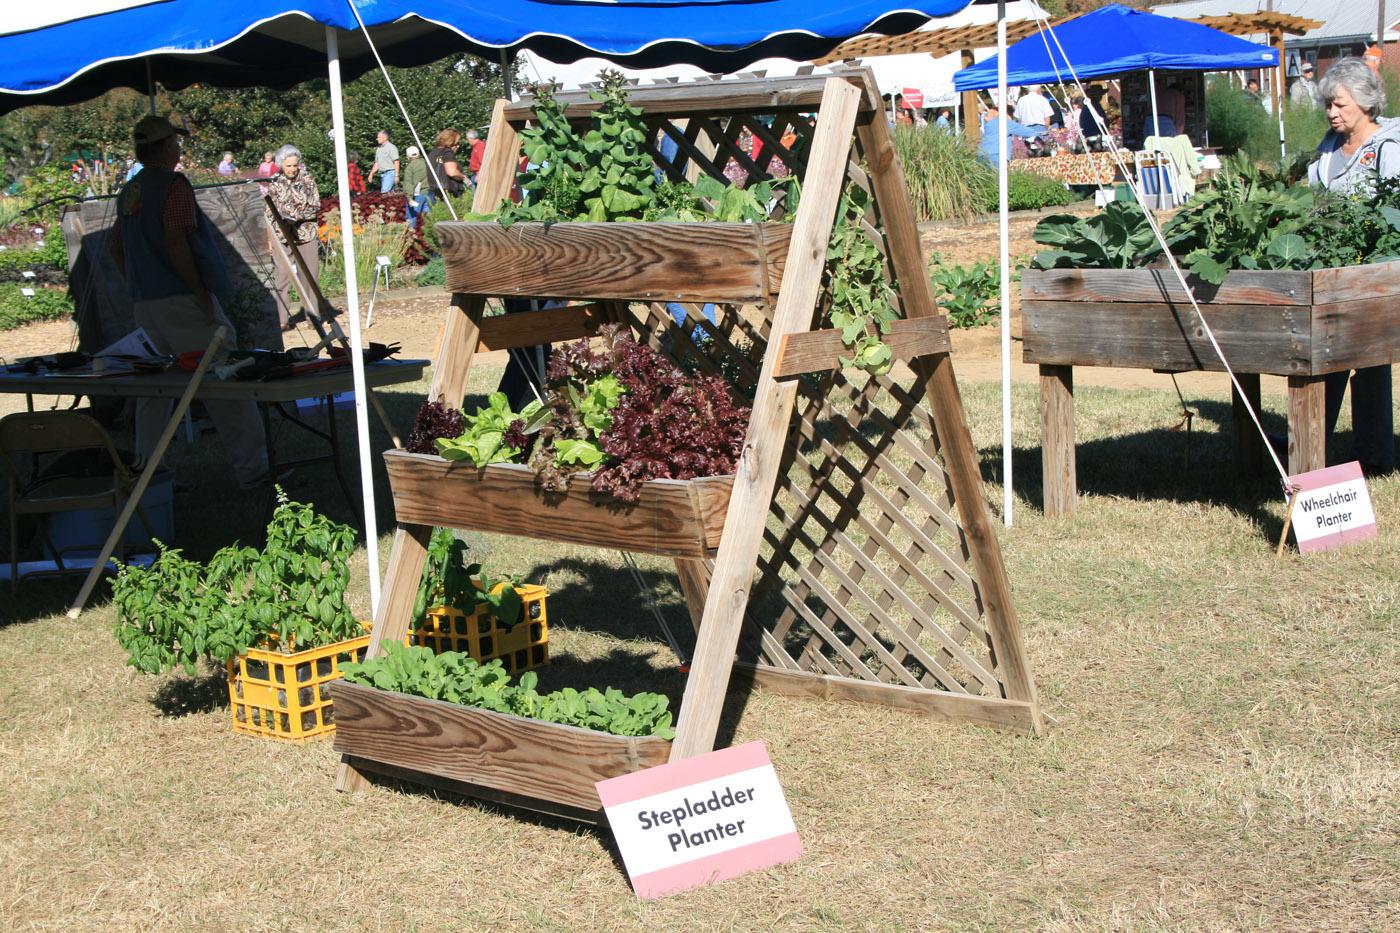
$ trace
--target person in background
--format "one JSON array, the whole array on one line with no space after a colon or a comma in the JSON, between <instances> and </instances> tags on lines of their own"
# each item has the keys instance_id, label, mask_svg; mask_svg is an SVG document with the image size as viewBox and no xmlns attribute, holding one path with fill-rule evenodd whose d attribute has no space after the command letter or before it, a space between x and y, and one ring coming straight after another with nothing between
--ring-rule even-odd
<instances>
[{"instance_id":1,"label":"person in background","mask_svg":"<svg viewBox=\"0 0 1400 933\"><path fill-rule=\"evenodd\" d=\"M952 127L950 110L946 108L939 109L938 115L935 121L935 125L946 132L951 131Z\"/></svg>"},{"instance_id":2,"label":"person in background","mask_svg":"<svg viewBox=\"0 0 1400 933\"><path fill-rule=\"evenodd\" d=\"M1257 79L1251 78L1247 80L1244 96L1253 103L1263 106L1263 100L1260 83Z\"/></svg>"},{"instance_id":3,"label":"person in background","mask_svg":"<svg viewBox=\"0 0 1400 933\"><path fill-rule=\"evenodd\" d=\"M160 353L172 355L205 350L218 327L227 327L230 337L224 347L236 346L235 331L221 305L234 291L212 225L199 207L188 179L175 170L181 151L180 136L189 134L158 115L147 115L136 124L133 133L136 157L144 168L124 185L117 198L117 216L110 240L111 255L133 301L133 322L145 330ZM252 489L270 481L263 428L253 401L207 400L203 401L227 450L237 480L243 488ZM170 415L172 400L140 398L135 403L135 451L142 464L153 456Z\"/></svg>"},{"instance_id":4,"label":"person in background","mask_svg":"<svg viewBox=\"0 0 1400 933\"><path fill-rule=\"evenodd\" d=\"M461 134L449 127L440 132L435 140L435 147L428 153L428 161L432 167L429 172L432 200L442 198L445 194L454 197L460 196L466 188L467 179L457 160L457 147L461 139Z\"/></svg>"},{"instance_id":5,"label":"person in background","mask_svg":"<svg viewBox=\"0 0 1400 933\"><path fill-rule=\"evenodd\" d=\"M278 170L274 152L268 151L263 154L263 159L258 168L257 173L259 178L268 178L277 173Z\"/></svg>"},{"instance_id":6,"label":"person in background","mask_svg":"<svg viewBox=\"0 0 1400 933\"><path fill-rule=\"evenodd\" d=\"M466 137L468 148L468 166L467 173L470 185L475 188L484 157L486 145L480 138L478 131L470 128L466 133Z\"/></svg>"},{"instance_id":7,"label":"person in background","mask_svg":"<svg viewBox=\"0 0 1400 933\"><path fill-rule=\"evenodd\" d=\"M1169 138L1185 133L1185 98L1183 93L1174 86L1166 85L1158 93L1157 102L1156 127L1153 122L1153 115L1150 111L1144 116L1143 137L1158 135Z\"/></svg>"},{"instance_id":8,"label":"person in background","mask_svg":"<svg viewBox=\"0 0 1400 933\"><path fill-rule=\"evenodd\" d=\"M143 166L139 159L133 159L127 172L124 181L130 181L142 170Z\"/></svg>"},{"instance_id":9,"label":"person in background","mask_svg":"<svg viewBox=\"0 0 1400 933\"><path fill-rule=\"evenodd\" d=\"M1319 91L1331 127L1317 148L1318 159L1308 167L1308 184L1346 193L1369 191L1376 178L1400 175L1400 121L1381 119L1387 98L1378 76L1363 60L1348 57L1333 64L1320 82ZM1326 374L1325 380L1326 433L1329 438L1333 434L1350 375L1354 454L1367 476L1388 473L1396 469L1392 399L1392 370L1389 364L1359 369L1353 375L1347 371Z\"/></svg>"},{"instance_id":10,"label":"person in background","mask_svg":"<svg viewBox=\"0 0 1400 933\"><path fill-rule=\"evenodd\" d=\"M1104 89L1096 85L1091 85L1086 90L1087 96L1079 100L1079 116L1078 125L1086 150L1105 148L1102 137L1108 125L1106 116L1103 109L1102 100ZM1103 129L1099 128L1102 122Z\"/></svg>"},{"instance_id":11,"label":"person in background","mask_svg":"<svg viewBox=\"0 0 1400 933\"><path fill-rule=\"evenodd\" d=\"M1314 66L1308 62L1303 62L1300 69L1301 73L1289 90L1289 99L1292 104L1314 108L1319 104L1319 94L1317 85L1314 80Z\"/></svg>"},{"instance_id":12,"label":"person in background","mask_svg":"<svg viewBox=\"0 0 1400 933\"><path fill-rule=\"evenodd\" d=\"M351 196L366 193L367 187L365 179L359 165L360 156L358 151L351 151L347 152L347 167L348 185Z\"/></svg>"},{"instance_id":13,"label":"person in background","mask_svg":"<svg viewBox=\"0 0 1400 933\"><path fill-rule=\"evenodd\" d=\"M234 162L234 153L225 151L216 169L219 175L226 177L232 176L237 172L237 168Z\"/></svg>"},{"instance_id":14,"label":"person in background","mask_svg":"<svg viewBox=\"0 0 1400 933\"><path fill-rule=\"evenodd\" d=\"M425 213L430 205L429 194L430 185L426 163L421 157L420 151L417 146L410 146L405 150L409 161L403 166L402 186L406 199L405 209L407 222L412 226L416 224L418 217Z\"/></svg>"},{"instance_id":15,"label":"person in background","mask_svg":"<svg viewBox=\"0 0 1400 933\"><path fill-rule=\"evenodd\" d=\"M1048 127L1053 115L1053 109L1044 96L1039 93L1039 86L1031 85L1025 89L1025 93L1017 100L1013 111L1016 121L1027 126L1038 127Z\"/></svg>"},{"instance_id":16,"label":"person in background","mask_svg":"<svg viewBox=\"0 0 1400 933\"><path fill-rule=\"evenodd\" d=\"M300 150L289 144L279 148L275 158L280 170L268 183L268 193L278 214L294 227L294 241L290 245L269 209L265 209L271 234L276 239L270 245L276 271L275 289L278 297L278 313L283 331L291 331L290 289L300 277L300 269L293 270L294 261L287 251L293 247L302 258L314 279L319 271L317 224L320 207L320 195L317 184L303 164ZM297 288L303 308L309 305L312 296Z\"/></svg>"},{"instance_id":17,"label":"person in background","mask_svg":"<svg viewBox=\"0 0 1400 933\"><path fill-rule=\"evenodd\" d=\"M1049 122L1050 129L1062 129L1065 125L1065 117L1064 110L1056 95L1052 92L1048 92L1044 95L1051 109L1051 114Z\"/></svg>"},{"instance_id":18,"label":"person in background","mask_svg":"<svg viewBox=\"0 0 1400 933\"><path fill-rule=\"evenodd\" d=\"M893 100L895 126L913 126L913 121L908 106L902 94L895 94Z\"/></svg>"},{"instance_id":19,"label":"person in background","mask_svg":"<svg viewBox=\"0 0 1400 933\"><path fill-rule=\"evenodd\" d=\"M991 165L997 165L998 149L998 132L1006 137L1006 153L1009 161L1012 147L1011 137L1031 139L1045 135L1049 128L1043 124L1028 126L1016 121L1003 118L997 105L994 101L987 107L983 129L983 136L978 149L979 157Z\"/></svg>"},{"instance_id":20,"label":"person in background","mask_svg":"<svg viewBox=\"0 0 1400 933\"><path fill-rule=\"evenodd\" d=\"M1379 77L1380 70L1383 58L1383 53L1380 47L1373 45L1367 49L1363 57L1364 64L1370 69L1373 74Z\"/></svg>"},{"instance_id":21,"label":"person in background","mask_svg":"<svg viewBox=\"0 0 1400 933\"><path fill-rule=\"evenodd\" d=\"M399 176L400 160L398 147L390 142L389 134L381 130L377 135L377 144L368 180L371 185L377 172L380 176L380 193L386 193L392 191Z\"/></svg>"}]
</instances>

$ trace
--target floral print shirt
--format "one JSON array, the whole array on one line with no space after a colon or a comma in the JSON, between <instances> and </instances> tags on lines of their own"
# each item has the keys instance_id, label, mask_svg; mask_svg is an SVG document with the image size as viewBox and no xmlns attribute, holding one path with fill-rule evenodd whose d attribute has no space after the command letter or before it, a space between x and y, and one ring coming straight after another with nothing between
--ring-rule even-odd
<instances>
[{"instance_id":1,"label":"floral print shirt","mask_svg":"<svg viewBox=\"0 0 1400 933\"><path fill-rule=\"evenodd\" d=\"M295 226L297 245L315 241L317 234L317 221L320 209L320 195L317 185L307 170L303 167L293 179L282 173L273 176L267 186L268 192L278 212ZM269 224L282 240L281 231L270 212L265 211Z\"/></svg>"}]
</instances>

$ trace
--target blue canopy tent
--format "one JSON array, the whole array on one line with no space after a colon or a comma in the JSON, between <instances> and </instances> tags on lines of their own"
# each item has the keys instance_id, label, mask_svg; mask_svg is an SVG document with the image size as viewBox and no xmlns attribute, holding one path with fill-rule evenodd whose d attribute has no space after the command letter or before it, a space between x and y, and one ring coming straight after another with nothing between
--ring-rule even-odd
<instances>
[{"instance_id":1,"label":"blue canopy tent","mask_svg":"<svg viewBox=\"0 0 1400 933\"><path fill-rule=\"evenodd\" d=\"M116 86L150 89L156 81L176 89L196 82L217 87L286 86L329 74L339 202L350 203L341 83L344 75L355 76L377 67L376 57L398 66L420 66L460 50L504 61L517 49L526 48L563 63L594 55L637 68L682 63L717 71L735 71L767 56L805 60L825 54L850 37L864 32L901 33L963 8L972 0L918 0L900 7L887 0L665 0L251 0L219 5L203 0L55 0L50 5L0 13L0 114L27 104L62 104L88 99ZM379 602L379 568L366 393L351 211L341 211L341 217L360 468L371 599L376 614ZM102 566L98 561L69 615L77 615Z\"/></svg>"},{"instance_id":2,"label":"blue canopy tent","mask_svg":"<svg viewBox=\"0 0 1400 933\"><path fill-rule=\"evenodd\" d=\"M1143 70L1188 70L1201 71L1267 68L1277 66L1277 51L1199 24L1140 11L1114 4L1057 25L1053 32L1059 43L1034 34L1010 46L1005 53L1007 85L1056 84L1069 79L1071 72L1083 79ZM1001 55L956 72L954 82L956 91L995 88Z\"/></svg>"}]
</instances>

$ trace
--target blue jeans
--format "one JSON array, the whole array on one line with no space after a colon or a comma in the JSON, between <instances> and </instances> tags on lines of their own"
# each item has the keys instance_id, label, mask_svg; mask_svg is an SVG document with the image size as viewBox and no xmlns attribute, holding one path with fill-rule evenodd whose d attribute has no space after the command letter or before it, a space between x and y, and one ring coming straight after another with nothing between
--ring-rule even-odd
<instances>
[{"instance_id":1,"label":"blue jeans","mask_svg":"<svg viewBox=\"0 0 1400 933\"><path fill-rule=\"evenodd\" d=\"M392 169L380 172L380 193L388 193L393 189L396 179L396 172Z\"/></svg>"},{"instance_id":2,"label":"blue jeans","mask_svg":"<svg viewBox=\"0 0 1400 933\"><path fill-rule=\"evenodd\" d=\"M1369 466L1387 472L1396 468L1396 455L1393 418L1391 365L1383 365L1355 370L1354 375L1346 371L1326 374L1325 381L1326 434L1329 439L1334 432L1350 375L1352 421L1353 425L1353 458Z\"/></svg>"},{"instance_id":3,"label":"blue jeans","mask_svg":"<svg viewBox=\"0 0 1400 933\"><path fill-rule=\"evenodd\" d=\"M418 217L424 215L430 210L432 204L431 195L424 193L408 197L405 205L406 221L410 226L414 225Z\"/></svg>"}]
</instances>

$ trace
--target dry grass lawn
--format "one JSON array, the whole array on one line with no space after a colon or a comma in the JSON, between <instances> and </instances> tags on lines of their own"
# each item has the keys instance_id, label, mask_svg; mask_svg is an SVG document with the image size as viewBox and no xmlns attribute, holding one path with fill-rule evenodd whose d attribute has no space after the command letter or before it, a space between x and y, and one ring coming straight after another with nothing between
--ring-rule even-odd
<instances>
[{"instance_id":1,"label":"dry grass lawn","mask_svg":"<svg viewBox=\"0 0 1400 933\"><path fill-rule=\"evenodd\" d=\"M1163 430L1175 417L1171 393L1088 388L1079 393L1082 509L1073 521L1041 519L1034 387L1017 386L1018 524L1002 537L1041 695L1060 727L1037 741L880 709L755 695L731 716L733 741L766 740L783 781L808 854L792 865L654 903L636 902L603 834L576 825L383 784L358 797L335 793L330 744L280 745L231 734L216 684L144 677L123 665L105 595L75 624L61 615L76 582L35 584L0 615L0 928L265 930L926 929L1400 929L1400 479L1372 482L1381 540L1308 559L1272 556L1283 512L1269 483L1237 484L1230 471L1226 398L1195 398L1202 415L1184 466L1184 437ZM679 693L682 678L617 554L529 541L471 537L492 569L523 572L550 587L555 662L545 684L573 679ZM255 536L256 511L226 495L216 469L186 469L197 490L180 501L179 533L201 557L233 535ZM991 476L997 473L997 395L994 385L964 385L964 397ZM686 630L681 602L663 562L641 563L671 623ZM337 493L302 480L290 488L345 518ZM412 415L422 386L390 397L401 422ZM488 391L498 372L477 370L474 390Z\"/></svg>"}]
</instances>

